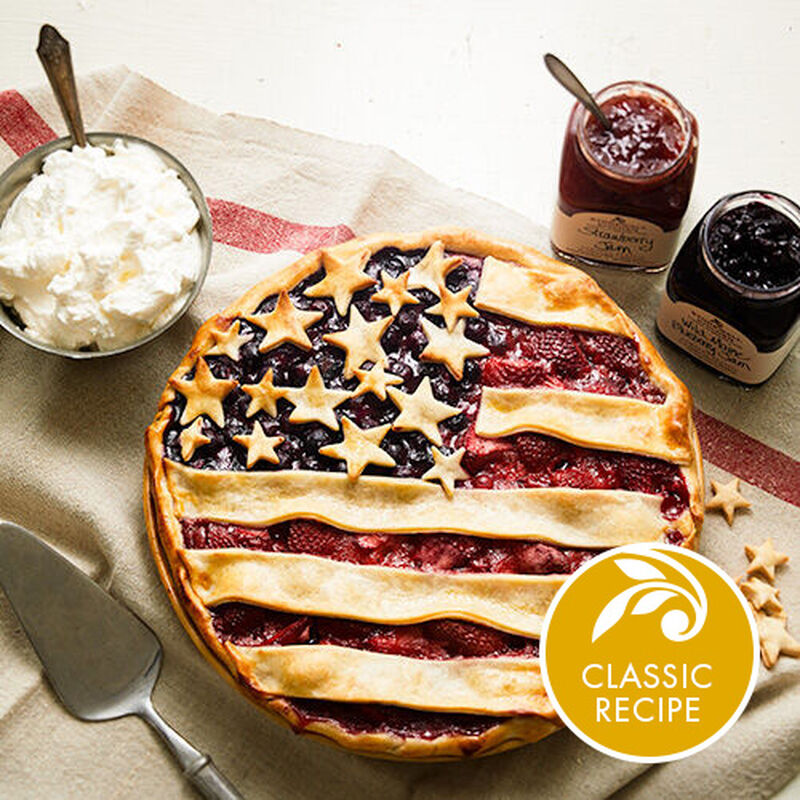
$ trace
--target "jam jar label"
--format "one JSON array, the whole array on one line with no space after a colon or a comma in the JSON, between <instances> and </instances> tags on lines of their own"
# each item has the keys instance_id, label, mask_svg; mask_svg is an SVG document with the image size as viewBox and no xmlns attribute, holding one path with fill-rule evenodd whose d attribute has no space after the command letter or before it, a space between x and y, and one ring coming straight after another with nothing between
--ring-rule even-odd
<instances>
[{"instance_id":1,"label":"jam jar label","mask_svg":"<svg viewBox=\"0 0 800 800\"><path fill-rule=\"evenodd\" d=\"M629 216L598 212L579 212L569 216L557 207L555 211L551 232L552 244L564 253L593 261L646 268L662 267L669 262L677 242L678 230L667 232L654 223Z\"/></svg>"},{"instance_id":2,"label":"jam jar label","mask_svg":"<svg viewBox=\"0 0 800 800\"><path fill-rule=\"evenodd\" d=\"M760 352L751 340L735 328L707 311L689 303L672 301L667 294L663 294L657 320L658 328L662 334L682 349L721 373L747 384L759 384L771 376L788 354L800 336L800 325L781 347L771 352Z\"/></svg>"}]
</instances>

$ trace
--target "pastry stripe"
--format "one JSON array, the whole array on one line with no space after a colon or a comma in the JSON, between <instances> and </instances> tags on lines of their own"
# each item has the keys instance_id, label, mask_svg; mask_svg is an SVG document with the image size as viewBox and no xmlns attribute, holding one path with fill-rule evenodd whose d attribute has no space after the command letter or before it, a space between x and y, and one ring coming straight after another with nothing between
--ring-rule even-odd
<instances>
[{"instance_id":1,"label":"pastry stripe","mask_svg":"<svg viewBox=\"0 0 800 800\"><path fill-rule=\"evenodd\" d=\"M632 398L594 393L563 390L483 387L480 407L474 429L479 436L495 438L525 431L547 434L582 446L633 453L660 458L679 464L689 464L692 458L687 435L670 404L659 405Z\"/></svg>"},{"instance_id":2,"label":"pastry stripe","mask_svg":"<svg viewBox=\"0 0 800 800\"><path fill-rule=\"evenodd\" d=\"M342 473L316 472L303 470L244 472L198 470L170 461L165 461L166 474L178 517L202 518L243 525L264 526L295 518L309 518L351 531L398 533L448 532L493 538L536 539L568 547L599 548L660 539L668 528L681 530L690 520L665 521L660 512L661 496L618 490L586 490L562 487L500 490L456 489L451 499L438 485L420 480L363 475L355 482Z\"/></svg>"},{"instance_id":3,"label":"pastry stripe","mask_svg":"<svg viewBox=\"0 0 800 800\"><path fill-rule=\"evenodd\" d=\"M629 336L629 330L624 318L611 302L602 297L589 277L575 270L549 269L545 260L538 268L500 260L490 255L485 258L474 304L476 308L532 324L563 325ZM590 304L585 303L587 291L591 291L594 302Z\"/></svg>"},{"instance_id":4,"label":"pastry stripe","mask_svg":"<svg viewBox=\"0 0 800 800\"><path fill-rule=\"evenodd\" d=\"M184 550L181 554L187 567L193 588L205 605L210 606L237 601L288 612L347 618L383 624L412 624L433 619L458 618L527 636L538 637L548 605L564 581L564 576L500 574L461 574L422 572L407 569L339 562L312 555L223 549L219 550Z\"/></svg>"},{"instance_id":5,"label":"pastry stripe","mask_svg":"<svg viewBox=\"0 0 800 800\"><path fill-rule=\"evenodd\" d=\"M227 648L242 674L257 690L270 695L324 699L337 701L383 703L424 710L506 715L534 713L552 717L553 709L545 694L538 659L505 657L452 659L438 661L365 651L334 645L295 645L280 647L240 647L228 644Z\"/></svg>"}]
</instances>

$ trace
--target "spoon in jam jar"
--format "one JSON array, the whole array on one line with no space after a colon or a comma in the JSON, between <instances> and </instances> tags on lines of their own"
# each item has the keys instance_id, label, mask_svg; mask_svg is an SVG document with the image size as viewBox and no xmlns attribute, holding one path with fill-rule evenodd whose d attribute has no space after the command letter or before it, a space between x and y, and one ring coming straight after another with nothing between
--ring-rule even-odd
<instances>
[{"instance_id":1,"label":"spoon in jam jar","mask_svg":"<svg viewBox=\"0 0 800 800\"><path fill-rule=\"evenodd\" d=\"M610 131L612 127L611 122L596 102L591 94L573 72L557 57L547 52L544 56L544 63L551 75L585 107L602 125L605 129Z\"/></svg>"}]
</instances>

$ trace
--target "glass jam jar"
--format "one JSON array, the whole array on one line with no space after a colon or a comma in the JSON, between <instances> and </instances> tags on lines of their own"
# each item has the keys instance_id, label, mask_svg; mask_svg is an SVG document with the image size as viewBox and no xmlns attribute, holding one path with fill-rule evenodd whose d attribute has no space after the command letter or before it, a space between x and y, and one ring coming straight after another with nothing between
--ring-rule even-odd
<instances>
[{"instance_id":1,"label":"glass jam jar","mask_svg":"<svg viewBox=\"0 0 800 800\"><path fill-rule=\"evenodd\" d=\"M611 123L609 132L581 104L574 105L569 119L563 146L557 202L551 232L553 250L565 260L591 265L606 265L652 271L664 269L671 259L677 244L678 230L689 201L695 173L698 144L697 120L672 95L652 84L634 81L614 83L594 96Z\"/></svg>"},{"instance_id":2,"label":"glass jam jar","mask_svg":"<svg viewBox=\"0 0 800 800\"><path fill-rule=\"evenodd\" d=\"M800 336L800 207L782 195L760 191L748 191L723 197L707 213L686 240L669 272L657 319L658 330L668 339L698 360L726 376L745 384L759 384L768 379L787 356Z\"/></svg>"}]
</instances>

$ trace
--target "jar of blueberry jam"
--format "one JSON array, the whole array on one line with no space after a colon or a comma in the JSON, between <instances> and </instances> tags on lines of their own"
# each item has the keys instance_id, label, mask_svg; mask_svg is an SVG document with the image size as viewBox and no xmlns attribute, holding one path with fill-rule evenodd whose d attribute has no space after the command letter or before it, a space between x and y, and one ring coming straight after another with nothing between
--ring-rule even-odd
<instances>
[{"instance_id":1,"label":"jar of blueberry jam","mask_svg":"<svg viewBox=\"0 0 800 800\"><path fill-rule=\"evenodd\" d=\"M712 207L686 240L669 273L657 320L658 328L663 335L697 359L722 374L745 384L760 384L770 377L790 352L800 335L800 207L783 196L767 192L749 191L724 197Z\"/></svg>"},{"instance_id":2,"label":"jar of blueberry jam","mask_svg":"<svg viewBox=\"0 0 800 800\"><path fill-rule=\"evenodd\" d=\"M695 174L698 140L696 119L674 97L659 87L643 82L626 81L611 85L594 96L612 125L609 131L580 104L575 104L569 119L563 147L557 201L551 233L551 242L556 253L566 260L591 265L599 264L654 271L665 268L674 253L680 224L688 204Z\"/></svg>"}]
</instances>

